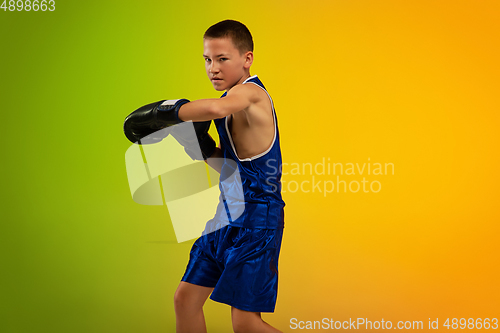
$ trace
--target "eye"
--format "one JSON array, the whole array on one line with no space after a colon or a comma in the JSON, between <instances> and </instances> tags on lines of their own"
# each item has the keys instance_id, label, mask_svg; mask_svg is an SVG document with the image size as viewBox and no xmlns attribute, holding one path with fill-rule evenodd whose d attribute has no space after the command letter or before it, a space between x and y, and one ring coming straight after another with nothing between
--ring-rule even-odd
<instances>
[{"instance_id":1,"label":"eye","mask_svg":"<svg viewBox=\"0 0 500 333\"><path fill-rule=\"evenodd\" d=\"M212 61L208 58L205 58L206 63L207 62L208 62Z\"/></svg>"},{"instance_id":2,"label":"eye","mask_svg":"<svg viewBox=\"0 0 500 333\"><path fill-rule=\"evenodd\" d=\"M220 58L220 61L224 61L228 60L228 58Z\"/></svg>"}]
</instances>

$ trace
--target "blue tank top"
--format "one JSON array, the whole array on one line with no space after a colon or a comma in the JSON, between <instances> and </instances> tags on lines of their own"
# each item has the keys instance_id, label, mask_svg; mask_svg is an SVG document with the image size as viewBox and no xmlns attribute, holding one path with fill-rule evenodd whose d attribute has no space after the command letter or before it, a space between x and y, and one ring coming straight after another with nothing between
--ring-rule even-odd
<instances>
[{"instance_id":1,"label":"blue tank top","mask_svg":"<svg viewBox=\"0 0 500 333\"><path fill-rule=\"evenodd\" d=\"M214 217L215 222L224 222L232 226L249 228L279 229L284 227L284 202L281 195L281 169L282 161L277 120L272 100L261 81L254 75L243 82L243 84L255 84L264 90L269 97L271 103L275 129L272 143L267 150L253 157L242 159L238 158L228 125L229 116L214 120L220 139L220 145L223 155L224 161L221 169L219 186L221 193L216 213ZM221 97L227 96L225 92Z\"/></svg>"}]
</instances>

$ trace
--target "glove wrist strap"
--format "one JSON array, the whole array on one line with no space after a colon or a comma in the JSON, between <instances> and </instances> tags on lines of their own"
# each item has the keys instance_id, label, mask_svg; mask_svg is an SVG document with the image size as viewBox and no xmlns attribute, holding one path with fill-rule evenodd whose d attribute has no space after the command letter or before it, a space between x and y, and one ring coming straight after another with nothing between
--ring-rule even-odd
<instances>
[{"instance_id":1,"label":"glove wrist strap","mask_svg":"<svg viewBox=\"0 0 500 333\"><path fill-rule=\"evenodd\" d=\"M168 125L173 125L178 124L184 122L178 117L178 113L181 106L189 102L189 100L185 99L178 99L176 100L166 100L162 102L158 105L156 115L156 120L166 123Z\"/></svg>"}]
</instances>

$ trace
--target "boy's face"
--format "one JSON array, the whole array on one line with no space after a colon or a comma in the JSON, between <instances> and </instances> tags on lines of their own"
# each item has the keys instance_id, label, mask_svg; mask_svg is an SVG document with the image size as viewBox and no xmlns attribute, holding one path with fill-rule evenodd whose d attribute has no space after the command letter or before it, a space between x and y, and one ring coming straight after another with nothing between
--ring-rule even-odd
<instances>
[{"instance_id":1,"label":"boy's face","mask_svg":"<svg viewBox=\"0 0 500 333\"><path fill-rule=\"evenodd\" d=\"M204 38L204 53L206 72L214 87L218 91L228 90L237 84L242 83L245 79L249 77L249 69L253 60L253 53L249 51L241 55L239 50L234 47L231 38Z\"/></svg>"}]
</instances>

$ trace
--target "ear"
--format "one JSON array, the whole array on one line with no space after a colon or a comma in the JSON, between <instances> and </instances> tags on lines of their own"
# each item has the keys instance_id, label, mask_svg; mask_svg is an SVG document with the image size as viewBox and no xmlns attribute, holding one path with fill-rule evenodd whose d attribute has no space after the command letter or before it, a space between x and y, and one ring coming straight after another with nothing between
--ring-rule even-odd
<instances>
[{"instance_id":1,"label":"ear","mask_svg":"<svg viewBox=\"0 0 500 333\"><path fill-rule=\"evenodd\" d=\"M251 66L253 62L253 53L252 51L248 51L244 54L245 60L244 67L245 69L249 69Z\"/></svg>"}]
</instances>

